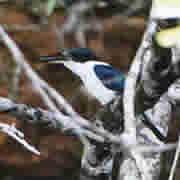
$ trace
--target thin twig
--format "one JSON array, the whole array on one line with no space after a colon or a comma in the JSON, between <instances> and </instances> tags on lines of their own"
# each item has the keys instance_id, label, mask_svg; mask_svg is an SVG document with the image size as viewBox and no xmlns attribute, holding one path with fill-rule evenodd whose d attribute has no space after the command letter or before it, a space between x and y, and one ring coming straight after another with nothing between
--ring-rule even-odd
<instances>
[{"instance_id":1,"label":"thin twig","mask_svg":"<svg viewBox=\"0 0 180 180\"><path fill-rule=\"evenodd\" d=\"M179 134L178 142L175 155L172 167L171 168L170 175L169 176L169 180L173 180L175 172L177 165L178 160L180 153L180 136Z\"/></svg>"},{"instance_id":2,"label":"thin twig","mask_svg":"<svg viewBox=\"0 0 180 180\"><path fill-rule=\"evenodd\" d=\"M28 150L32 152L37 155L40 155L40 152L34 147L27 142L24 138L24 134L20 131L17 128L16 130L15 124L10 125L5 123L0 123L0 131L4 132L5 133L11 137L16 140L21 144Z\"/></svg>"},{"instance_id":3,"label":"thin twig","mask_svg":"<svg viewBox=\"0 0 180 180\"><path fill-rule=\"evenodd\" d=\"M12 79L12 86L10 87L11 89L9 95L10 99L16 100L17 96L18 98L20 85L20 80L22 72L22 66L21 64L17 64L14 70L13 76Z\"/></svg>"}]
</instances>

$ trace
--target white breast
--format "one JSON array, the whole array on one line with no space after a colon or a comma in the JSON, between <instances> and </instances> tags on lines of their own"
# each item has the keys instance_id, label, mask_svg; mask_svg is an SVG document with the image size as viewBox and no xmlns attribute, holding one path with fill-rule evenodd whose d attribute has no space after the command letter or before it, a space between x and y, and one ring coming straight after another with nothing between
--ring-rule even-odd
<instances>
[{"instance_id":1,"label":"white breast","mask_svg":"<svg viewBox=\"0 0 180 180\"><path fill-rule=\"evenodd\" d=\"M105 105L106 104L112 100L115 96L115 92L111 90L106 88L99 79L98 79L93 70L94 64L93 62L88 62L84 64L85 72L86 72L84 76L83 75L82 80L89 94L90 94L99 100L101 104Z\"/></svg>"}]
</instances>

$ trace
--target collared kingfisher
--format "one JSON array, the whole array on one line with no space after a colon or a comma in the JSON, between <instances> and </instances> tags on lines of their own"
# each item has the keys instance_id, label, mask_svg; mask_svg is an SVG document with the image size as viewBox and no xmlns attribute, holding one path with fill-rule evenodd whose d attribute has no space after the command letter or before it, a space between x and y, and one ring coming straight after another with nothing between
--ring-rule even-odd
<instances>
[{"instance_id":1,"label":"collared kingfisher","mask_svg":"<svg viewBox=\"0 0 180 180\"><path fill-rule=\"evenodd\" d=\"M72 71L72 73L78 76L82 81L89 94L94 97L103 105L107 104L109 102L113 99L115 98L118 93L122 93L123 91L125 81L125 77L123 73L109 64L104 62L98 61L101 58L99 58L95 55L91 49L87 48L73 48L69 49L63 49L60 53L59 51L56 55L48 56L41 56L40 59L41 62L54 63L61 63L67 68Z\"/></svg>"}]
</instances>

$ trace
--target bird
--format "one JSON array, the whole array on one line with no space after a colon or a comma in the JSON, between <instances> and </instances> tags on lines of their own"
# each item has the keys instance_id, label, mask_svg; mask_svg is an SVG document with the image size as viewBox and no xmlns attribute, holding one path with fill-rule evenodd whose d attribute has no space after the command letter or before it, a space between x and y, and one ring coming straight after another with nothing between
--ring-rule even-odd
<instances>
[{"instance_id":1,"label":"bird","mask_svg":"<svg viewBox=\"0 0 180 180\"><path fill-rule=\"evenodd\" d=\"M94 52L89 48L66 48L59 51L54 55L46 56L40 56L40 62L44 62L52 64L53 63L58 64L62 64L67 68L74 74L80 78L84 86L87 91L91 96L96 98L100 103L100 104L104 106L105 105L115 98L118 94L122 94L123 92L125 81L125 77L124 73L119 70L115 68L111 65L105 62L100 61L101 58L96 56Z\"/></svg>"}]
</instances>

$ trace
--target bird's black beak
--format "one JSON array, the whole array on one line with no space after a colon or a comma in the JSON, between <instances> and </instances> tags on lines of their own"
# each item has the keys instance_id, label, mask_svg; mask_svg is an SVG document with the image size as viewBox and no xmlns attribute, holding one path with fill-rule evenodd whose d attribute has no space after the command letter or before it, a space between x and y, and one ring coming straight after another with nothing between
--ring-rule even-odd
<instances>
[{"instance_id":1,"label":"bird's black beak","mask_svg":"<svg viewBox=\"0 0 180 180\"><path fill-rule=\"evenodd\" d=\"M40 56L40 62L41 62L44 63L42 62L47 63L57 63L62 60L65 60L65 58L59 51L59 53L47 56Z\"/></svg>"}]
</instances>

